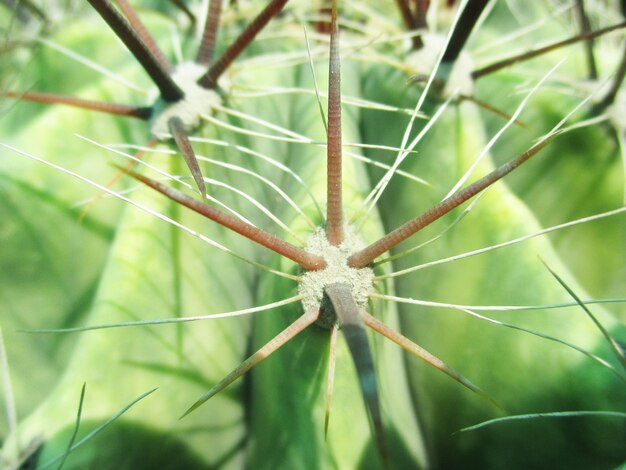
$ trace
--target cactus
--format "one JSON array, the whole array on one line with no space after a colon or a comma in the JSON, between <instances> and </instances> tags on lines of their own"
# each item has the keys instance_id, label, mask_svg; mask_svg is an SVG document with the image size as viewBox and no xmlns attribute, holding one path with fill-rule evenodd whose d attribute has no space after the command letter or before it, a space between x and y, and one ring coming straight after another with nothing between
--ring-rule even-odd
<instances>
[{"instance_id":1,"label":"cactus","mask_svg":"<svg viewBox=\"0 0 626 470\"><path fill-rule=\"evenodd\" d=\"M77 4L50 2L44 12L35 2L5 3L7 50L1 79L0 174L3 210L1 352L7 424L3 425L2 468L453 468L469 465L484 468L612 468L626 461L626 360L624 356L624 212L623 25L617 5L581 1L567 7L554 2L302 1L173 2L91 0Z\"/></svg>"}]
</instances>

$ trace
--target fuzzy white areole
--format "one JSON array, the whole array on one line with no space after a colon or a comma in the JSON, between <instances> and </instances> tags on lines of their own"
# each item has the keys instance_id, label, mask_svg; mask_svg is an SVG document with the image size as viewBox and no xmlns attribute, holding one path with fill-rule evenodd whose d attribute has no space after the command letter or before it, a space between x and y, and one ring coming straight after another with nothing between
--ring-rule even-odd
<instances>
[{"instance_id":1,"label":"fuzzy white areole","mask_svg":"<svg viewBox=\"0 0 626 470\"><path fill-rule=\"evenodd\" d=\"M367 307L369 295L373 292L373 284L374 272L370 267L360 268L353 268L348 265L347 261L350 256L364 247L362 240L347 227L345 231L345 238L340 245L334 246L329 242L323 229L319 229L308 239L307 252L322 256L328 264L324 269L306 272L302 277L298 289L299 294L304 296L302 303L305 311L323 308L324 288L332 284L345 283L351 286L351 291L356 304L363 309ZM323 327L331 327L336 319L322 315L317 324Z\"/></svg>"},{"instance_id":2,"label":"fuzzy white areole","mask_svg":"<svg viewBox=\"0 0 626 470\"><path fill-rule=\"evenodd\" d=\"M222 105L222 97L213 89L208 89L199 85L197 81L206 71L206 66L193 62L184 62L177 66L172 75L174 82L180 87L184 94L183 99L172 103L168 103L159 97L154 99L153 110L153 117L150 124L150 129L153 136L161 140L170 138L169 121L172 117L179 117L183 122L186 132L192 132L200 126L202 115L210 114L215 105Z\"/></svg>"}]
</instances>

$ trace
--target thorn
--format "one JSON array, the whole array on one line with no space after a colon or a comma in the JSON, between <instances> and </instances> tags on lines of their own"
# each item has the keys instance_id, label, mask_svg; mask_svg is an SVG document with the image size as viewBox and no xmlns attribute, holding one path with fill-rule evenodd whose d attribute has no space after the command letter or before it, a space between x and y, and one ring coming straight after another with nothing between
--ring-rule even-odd
<instances>
[{"instance_id":1,"label":"thorn","mask_svg":"<svg viewBox=\"0 0 626 470\"><path fill-rule=\"evenodd\" d=\"M318 319L319 314L319 310L309 310L277 335L265 345L236 368L217 384L204 394L188 409L180 416L179 420L188 415L240 377L296 336Z\"/></svg>"},{"instance_id":2,"label":"thorn","mask_svg":"<svg viewBox=\"0 0 626 470\"><path fill-rule=\"evenodd\" d=\"M588 69L588 78L594 80L598 78L598 72L594 52L594 39L588 39L585 43L585 50ZM588 16L585 11L584 0L576 0L576 7L577 17L582 33L587 34L592 31L592 28Z\"/></svg>"},{"instance_id":3,"label":"thorn","mask_svg":"<svg viewBox=\"0 0 626 470\"><path fill-rule=\"evenodd\" d=\"M106 184L105 187L109 189L124 175L134 168L137 162L132 159L122 170L117 172ZM93 206L103 198L106 193L100 189L93 200L86 205L80 213L79 218L79 222L83 221ZM137 159L142 159L146 152L147 151L142 149L137 151L134 156ZM158 143L158 139L153 139L145 146L151 149Z\"/></svg>"},{"instance_id":4,"label":"thorn","mask_svg":"<svg viewBox=\"0 0 626 470\"><path fill-rule=\"evenodd\" d=\"M152 113L152 108L148 107L136 107L77 98L69 96L48 93L29 91L24 92L8 91L0 92L0 96L47 104L60 104L114 115L138 118L144 120L148 120Z\"/></svg>"},{"instance_id":5,"label":"thorn","mask_svg":"<svg viewBox=\"0 0 626 470\"><path fill-rule=\"evenodd\" d=\"M326 231L327 237L331 245L340 245L344 239L343 226L342 188L342 140L341 117L341 67L339 53L339 31L337 21L337 6L335 0L332 6L329 71L328 114L327 159L327 210Z\"/></svg>"},{"instance_id":6,"label":"thorn","mask_svg":"<svg viewBox=\"0 0 626 470\"><path fill-rule=\"evenodd\" d=\"M181 118L177 116L172 116L168 121L168 126L178 148L183 156L188 167L192 174L203 200L206 201L206 187L200 167L191 143L186 133L184 124Z\"/></svg>"},{"instance_id":7,"label":"thorn","mask_svg":"<svg viewBox=\"0 0 626 470\"><path fill-rule=\"evenodd\" d=\"M623 348L610 334L602 324L568 284L553 270L552 270L544 260L540 258L540 260L549 272L576 302L593 322L605 338L625 371L626 371L626 354Z\"/></svg>"},{"instance_id":8,"label":"thorn","mask_svg":"<svg viewBox=\"0 0 626 470\"><path fill-rule=\"evenodd\" d=\"M310 253L263 230L208 205L173 188L133 171L114 165L125 173L164 195L170 199L227 228L265 247L278 254L294 261L307 270L316 270L323 269L327 264L322 257Z\"/></svg>"},{"instance_id":9,"label":"thorn","mask_svg":"<svg viewBox=\"0 0 626 470\"><path fill-rule=\"evenodd\" d=\"M456 192L419 216L407 222L370 245L348 258L348 266L355 268L361 268L366 266L379 256L395 247L400 243L445 215L466 201L492 185L534 156L554 139L561 132L555 132L536 144L524 153L500 166L482 178Z\"/></svg>"},{"instance_id":10,"label":"thorn","mask_svg":"<svg viewBox=\"0 0 626 470\"><path fill-rule=\"evenodd\" d=\"M119 8L128 21L131 27L136 33L156 59L164 70L171 72L173 67L170 62L157 44L155 40L138 16L134 8L129 4L127 0L115 0Z\"/></svg>"},{"instance_id":11,"label":"thorn","mask_svg":"<svg viewBox=\"0 0 626 470\"><path fill-rule=\"evenodd\" d=\"M409 30L415 29L416 25L416 20L414 16L410 6L408 0L396 0L396 4L404 22L404 26Z\"/></svg>"},{"instance_id":12,"label":"thorn","mask_svg":"<svg viewBox=\"0 0 626 470\"><path fill-rule=\"evenodd\" d=\"M25 24L31 19L27 16L30 14L36 17L45 24L49 23L49 19L43 10L36 5L30 0L5 0L4 3L15 12L16 18L21 22Z\"/></svg>"},{"instance_id":13,"label":"thorn","mask_svg":"<svg viewBox=\"0 0 626 470\"><path fill-rule=\"evenodd\" d=\"M457 59L461 52L478 21L482 13L490 0L470 0L467 3L458 21L442 58L442 63L449 63L453 62Z\"/></svg>"},{"instance_id":14,"label":"thorn","mask_svg":"<svg viewBox=\"0 0 626 470\"><path fill-rule=\"evenodd\" d=\"M430 0L414 0L416 7L415 19L416 23L416 27L419 29L426 29L428 25L427 24L426 17L430 4Z\"/></svg>"},{"instance_id":15,"label":"thorn","mask_svg":"<svg viewBox=\"0 0 626 470\"><path fill-rule=\"evenodd\" d=\"M605 109L613 104L626 77L626 45L625 43L622 57L614 76L611 86L605 97L598 103L594 107L594 112L597 114L601 114Z\"/></svg>"},{"instance_id":16,"label":"thorn","mask_svg":"<svg viewBox=\"0 0 626 470\"><path fill-rule=\"evenodd\" d=\"M417 29L417 23L416 18L411 10L408 0L396 0L396 4L399 10L404 23L406 28L410 31ZM421 38L417 36L413 38L413 48L416 50L420 49L423 45Z\"/></svg>"},{"instance_id":17,"label":"thorn","mask_svg":"<svg viewBox=\"0 0 626 470\"><path fill-rule=\"evenodd\" d=\"M361 315L365 324L372 329L400 346L414 356L441 371L463 386L486 399L499 409L503 410L503 407L489 395L481 389L441 360L412 341L389 327L365 311L361 311Z\"/></svg>"},{"instance_id":18,"label":"thorn","mask_svg":"<svg viewBox=\"0 0 626 470\"><path fill-rule=\"evenodd\" d=\"M378 449L384 465L388 466L389 457L384 433L377 382L372 355L360 311L354 300L350 285L345 283L338 283L325 286L324 291L331 303L351 353L358 375L362 395L371 418Z\"/></svg>"},{"instance_id":19,"label":"thorn","mask_svg":"<svg viewBox=\"0 0 626 470\"><path fill-rule=\"evenodd\" d=\"M197 82L201 86L205 88L215 88L219 78L230 65L247 47L256 36L267 24L270 20L280 12L288 0L272 0L266 7L248 26L222 55Z\"/></svg>"},{"instance_id":20,"label":"thorn","mask_svg":"<svg viewBox=\"0 0 626 470\"><path fill-rule=\"evenodd\" d=\"M88 0L88 1L133 55L148 74L159 90L164 101L169 102L175 102L180 100L184 97L184 93L173 80L166 69L162 65L128 22L111 4L108 0Z\"/></svg>"},{"instance_id":21,"label":"thorn","mask_svg":"<svg viewBox=\"0 0 626 470\"><path fill-rule=\"evenodd\" d=\"M196 18L194 14L189 9L182 0L169 0L171 4L172 4L180 10L186 15L189 20L190 24L190 29L193 31L195 27L196 22Z\"/></svg>"},{"instance_id":22,"label":"thorn","mask_svg":"<svg viewBox=\"0 0 626 470\"><path fill-rule=\"evenodd\" d=\"M583 33L565 40L553 43L544 47L526 52L494 63L479 69L473 71L471 75L474 80L520 62L528 60L541 55L578 42L592 39L616 30L626 27L626 21L621 23L594 31L587 33Z\"/></svg>"},{"instance_id":23,"label":"thorn","mask_svg":"<svg viewBox=\"0 0 626 470\"><path fill-rule=\"evenodd\" d=\"M319 6L318 13L323 19L315 22L315 28L316 32L320 34L324 34L328 35L331 31L331 22L330 17L332 13L332 8L325 6L320 8Z\"/></svg>"},{"instance_id":24,"label":"thorn","mask_svg":"<svg viewBox=\"0 0 626 470\"><path fill-rule=\"evenodd\" d=\"M213 59L215 45L219 28L219 24L221 16L222 0L210 0L202 38L196 59L196 63L203 65L208 65Z\"/></svg>"},{"instance_id":25,"label":"thorn","mask_svg":"<svg viewBox=\"0 0 626 470\"><path fill-rule=\"evenodd\" d=\"M511 120L511 115L492 105L491 104L472 96L460 94L458 99L469 101L496 115L501 117L507 121ZM517 125L527 130L532 130L526 123L516 118L513 122Z\"/></svg>"},{"instance_id":26,"label":"thorn","mask_svg":"<svg viewBox=\"0 0 626 470\"><path fill-rule=\"evenodd\" d=\"M332 328L330 334L329 355L327 383L326 402L325 410L324 433L325 440L327 438L333 392L336 360L336 346L338 334L338 326L335 324Z\"/></svg>"}]
</instances>

